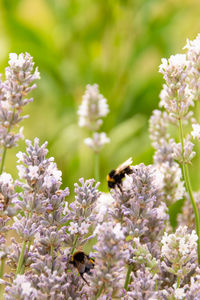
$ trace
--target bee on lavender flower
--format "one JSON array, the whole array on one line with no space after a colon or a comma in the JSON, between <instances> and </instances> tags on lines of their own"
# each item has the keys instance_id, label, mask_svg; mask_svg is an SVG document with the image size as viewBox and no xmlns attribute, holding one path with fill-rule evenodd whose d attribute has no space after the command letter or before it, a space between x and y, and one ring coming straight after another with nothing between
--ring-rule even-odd
<instances>
[{"instance_id":1,"label":"bee on lavender flower","mask_svg":"<svg viewBox=\"0 0 200 300\"><path fill-rule=\"evenodd\" d=\"M91 275L91 269L95 268L94 267L94 259L90 257L82 251L78 251L74 253L70 262L69 263L73 265L78 271L83 280L89 285L89 284L83 276L85 272L86 273L89 275Z\"/></svg>"},{"instance_id":2,"label":"bee on lavender flower","mask_svg":"<svg viewBox=\"0 0 200 300\"><path fill-rule=\"evenodd\" d=\"M121 187L122 181L126 174L128 174L127 175L132 173L132 170L130 166L132 163L132 158L130 158L127 160L116 168L116 169L110 171L110 172L107 176L107 180L108 188L111 189L111 188L114 189L117 185L120 190L121 190Z\"/></svg>"}]
</instances>

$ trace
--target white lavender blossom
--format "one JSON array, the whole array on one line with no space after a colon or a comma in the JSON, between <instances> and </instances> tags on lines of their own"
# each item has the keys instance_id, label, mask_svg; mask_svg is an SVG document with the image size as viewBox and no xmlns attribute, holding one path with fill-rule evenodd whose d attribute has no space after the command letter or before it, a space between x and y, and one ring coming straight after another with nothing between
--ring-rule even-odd
<instances>
[{"instance_id":1,"label":"white lavender blossom","mask_svg":"<svg viewBox=\"0 0 200 300\"><path fill-rule=\"evenodd\" d=\"M99 93L98 87L97 83L93 85L87 85L85 94L84 94L82 103L79 108L78 112L79 118L79 126L84 127L86 127L93 131L94 131L98 130L102 123L102 117L105 117L108 113L109 111L106 99Z\"/></svg>"},{"instance_id":2,"label":"white lavender blossom","mask_svg":"<svg viewBox=\"0 0 200 300\"><path fill-rule=\"evenodd\" d=\"M69 246L74 247L74 240L76 240L76 247L78 247L88 240L83 238L89 231L90 226L94 223L96 216L95 208L96 206L97 200L100 196L100 192L98 190L99 183L95 183L94 179L84 181L82 177L79 181L81 185L75 184L75 191L76 195L75 197L75 201L69 205L70 210L68 210L68 217L71 221L67 227L68 231L70 234L65 236L65 243Z\"/></svg>"},{"instance_id":3,"label":"white lavender blossom","mask_svg":"<svg viewBox=\"0 0 200 300\"><path fill-rule=\"evenodd\" d=\"M199 141L200 139L200 125L198 124L192 124L193 132L192 130L191 134L194 140L196 137Z\"/></svg>"},{"instance_id":4,"label":"white lavender blossom","mask_svg":"<svg viewBox=\"0 0 200 300\"><path fill-rule=\"evenodd\" d=\"M185 290L186 292L186 287L180 287L178 289L176 282L173 286L167 289L163 290L160 291L158 300L183 300L190 299L192 298L188 298L184 297L186 296Z\"/></svg>"},{"instance_id":5,"label":"white lavender blossom","mask_svg":"<svg viewBox=\"0 0 200 300\"><path fill-rule=\"evenodd\" d=\"M156 164L156 166L161 173L162 177L163 184L163 188L162 189L163 193L162 197L164 201L168 207L172 204L178 200L182 199L185 193L185 189L183 180L181 182L182 174L181 170L179 166L176 162L174 162L170 164L168 160L165 162L158 164Z\"/></svg>"},{"instance_id":6,"label":"white lavender blossom","mask_svg":"<svg viewBox=\"0 0 200 300\"><path fill-rule=\"evenodd\" d=\"M14 209L12 209L9 205L16 202L18 198L17 199L18 194L16 193L15 193L13 180L11 175L7 173L3 172L0 176L0 215L4 214L11 215Z\"/></svg>"},{"instance_id":7,"label":"white lavender blossom","mask_svg":"<svg viewBox=\"0 0 200 300\"><path fill-rule=\"evenodd\" d=\"M101 223L107 219L108 217L108 211L111 210L112 210L114 204L114 200L110 193L100 193L102 194L98 197L95 208L95 218L97 223Z\"/></svg>"},{"instance_id":8,"label":"white lavender blossom","mask_svg":"<svg viewBox=\"0 0 200 300\"><path fill-rule=\"evenodd\" d=\"M143 244L140 243L140 239L138 238L134 238L132 242L132 246L131 244L128 244L129 258L128 262L129 266L130 264L134 265L134 270L140 269L142 267L140 266L144 266L153 274L158 274L159 272L159 261L154 257L153 257L148 248L147 245Z\"/></svg>"},{"instance_id":9,"label":"white lavender blossom","mask_svg":"<svg viewBox=\"0 0 200 300\"><path fill-rule=\"evenodd\" d=\"M183 198L185 192L184 183L181 179L182 177L182 173L181 169L174 159L174 147L176 144L170 136L168 132L168 127L170 122L170 118L166 111L162 112L158 110L154 110L152 115L150 119L150 127L149 129L150 133L150 137L152 141L152 144L156 151L154 155L154 162L155 166L160 172L163 184L162 189L164 202L169 206L176 201Z\"/></svg>"},{"instance_id":10,"label":"white lavender blossom","mask_svg":"<svg viewBox=\"0 0 200 300\"><path fill-rule=\"evenodd\" d=\"M196 154L195 150L194 152L193 150L194 144L189 140L191 140L191 136L189 135L188 134L184 140L184 147L182 152L182 147L181 143L177 143L173 142L172 145L173 151L173 155L174 159L181 163L183 163L190 164L192 160Z\"/></svg>"},{"instance_id":11,"label":"white lavender blossom","mask_svg":"<svg viewBox=\"0 0 200 300\"><path fill-rule=\"evenodd\" d=\"M162 245L161 253L164 260L162 263L163 268L168 272L173 274L182 280L183 280L186 275L197 268L197 245L196 243L198 238L194 230L190 233L188 233L187 226L179 226L175 233L169 234L165 233L161 241Z\"/></svg>"},{"instance_id":12,"label":"white lavender blossom","mask_svg":"<svg viewBox=\"0 0 200 300\"><path fill-rule=\"evenodd\" d=\"M24 54L22 53L18 55L12 52L9 56L9 67L7 67L5 71L6 79L4 82L0 81L0 97L1 101L0 106L0 145L6 149L13 147L17 145L17 141L21 138L23 138L22 132L23 128L20 128L19 133L13 133L13 127L17 125L21 121L28 116L21 116L22 109L24 105L26 105L34 99L25 98L36 86L33 81L40 78L37 68L34 71L33 67L34 65L32 57L28 53Z\"/></svg>"},{"instance_id":13,"label":"white lavender blossom","mask_svg":"<svg viewBox=\"0 0 200 300\"><path fill-rule=\"evenodd\" d=\"M167 83L163 85L163 89L160 95L161 99L160 106L165 108L168 113L175 119L182 119L186 118L190 107L194 105L194 103L191 91L188 86L186 80L188 73L188 62L186 58L186 55L182 54L176 54L178 55L173 55L168 59L162 59L162 63L159 68L159 72L161 72L166 82Z\"/></svg>"},{"instance_id":14,"label":"white lavender blossom","mask_svg":"<svg viewBox=\"0 0 200 300\"><path fill-rule=\"evenodd\" d=\"M186 54L189 65L189 78L188 83L191 89L195 100L199 100L200 92L200 46L200 34L198 34L196 38L197 39L195 39L191 41L188 39L187 38L187 43L184 49L188 49L187 50Z\"/></svg>"},{"instance_id":15,"label":"white lavender blossom","mask_svg":"<svg viewBox=\"0 0 200 300\"><path fill-rule=\"evenodd\" d=\"M5 290L6 294L4 294L5 298L5 300L14 300L18 299L23 300L34 300L38 299L38 294L36 289L32 287L32 285L31 283L25 275L17 275L16 280L15 278L12 285L6 287Z\"/></svg>"},{"instance_id":16,"label":"white lavender blossom","mask_svg":"<svg viewBox=\"0 0 200 300\"><path fill-rule=\"evenodd\" d=\"M92 138L86 138L84 141L86 145L92 149L95 153L99 153L99 152L103 147L106 144L110 142L110 140L106 135L106 133L102 132L103 133L94 132Z\"/></svg>"}]
</instances>

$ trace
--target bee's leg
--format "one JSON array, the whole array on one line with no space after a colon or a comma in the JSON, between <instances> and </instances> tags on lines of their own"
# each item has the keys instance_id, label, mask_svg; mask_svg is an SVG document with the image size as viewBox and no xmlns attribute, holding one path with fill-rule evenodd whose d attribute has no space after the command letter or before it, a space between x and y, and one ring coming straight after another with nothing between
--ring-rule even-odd
<instances>
[{"instance_id":1,"label":"bee's leg","mask_svg":"<svg viewBox=\"0 0 200 300\"><path fill-rule=\"evenodd\" d=\"M117 184L117 186L120 190L122 194L123 192L121 185L122 184Z\"/></svg>"},{"instance_id":2,"label":"bee's leg","mask_svg":"<svg viewBox=\"0 0 200 300\"><path fill-rule=\"evenodd\" d=\"M84 281L85 281L88 286L89 286L89 284L85 278L83 277L83 273L80 273L80 275Z\"/></svg>"}]
</instances>

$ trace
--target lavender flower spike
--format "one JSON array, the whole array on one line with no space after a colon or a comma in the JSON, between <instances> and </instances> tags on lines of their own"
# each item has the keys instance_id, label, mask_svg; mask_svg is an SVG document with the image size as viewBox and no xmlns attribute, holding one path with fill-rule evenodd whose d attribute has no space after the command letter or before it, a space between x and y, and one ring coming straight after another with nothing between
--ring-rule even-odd
<instances>
[{"instance_id":1,"label":"lavender flower spike","mask_svg":"<svg viewBox=\"0 0 200 300\"><path fill-rule=\"evenodd\" d=\"M18 55L12 52L9 56L9 67L6 68L5 73L6 80L3 83L0 79L0 141L0 145L3 149L2 157L2 161L0 169L0 173L2 173L7 149L17 146L18 140L23 138L23 128L21 127L18 133L13 132L13 128L19 124L23 120L29 116L21 116L22 108L34 99L30 98L27 98L28 93L29 93L37 86L32 82L40 77L37 67L34 71L34 64L33 59L28 53L24 54L22 53Z\"/></svg>"},{"instance_id":2,"label":"lavender flower spike","mask_svg":"<svg viewBox=\"0 0 200 300\"><path fill-rule=\"evenodd\" d=\"M177 276L177 280L183 280L187 274L193 271L197 268L197 245L196 243L198 238L194 230L193 230L191 234L188 231L187 226L181 226L176 230L175 234L169 234L165 233L161 241L162 245L161 254L164 259L162 263L163 268L167 271Z\"/></svg>"},{"instance_id":3,"label":"lavender flower spike","mask_svg":"<svg viewBox=\"0 0 200 300\"><path fill-rule=\"evenodd\" d=\"M101 296L110 296L110 298L104 298L107 299L112 299L112 297L121 297L125 280L125 270L124 265L126 253L123 249L125 236L122 229L120 223L116 224L110 221L111 222L106 222L101 225L97 226L95 233L97 234L98 242L94 248L96 251L93 255L95 258L95 267L92 275L89 280L90 280L90 287L86 288L88 292L91 297L90 299L94 299L92 297L101 291Z\"/></svg>"},{"instance_id":4,"label":"lavender flower spike","mask_svg":"<svg viewBox=\"0 0 200 300\"><path fill-rule=\"evenodd\" d=\"M86 138L84 141L86 145L92 149L95 153L99 153L101 149L102 149L104 145L110 142L110 140L107 136L106 133L102 132L103 133L94 132L92 138Z\"/></svg>"},{"instance_id":5,"label":"lavender flower spike","mask_svg":"<svg viewBox=\"0 0 200 300\"><path fill-rule=\"evenodd\" d=\"M93 131L94 131L98 130L102 123L102 117L105 117L108 113L109 111L106 99L99 93L98 86L97 84L91 85L87 84L86 91L83 97L83 99L82 103L79 108L78 112L79 118L79 126L84 127L86 127Z\"/></svg>"}]
</instances>

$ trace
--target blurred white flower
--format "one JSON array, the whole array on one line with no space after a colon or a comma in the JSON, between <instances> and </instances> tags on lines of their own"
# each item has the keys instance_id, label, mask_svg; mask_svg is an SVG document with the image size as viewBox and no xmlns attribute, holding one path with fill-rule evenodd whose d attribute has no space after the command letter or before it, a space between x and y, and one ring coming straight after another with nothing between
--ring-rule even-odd
<instances>
[{"instance_id":1,"label":"blurred white flower","mask_svg":"<svg viewBox=\"0 0 200 300\"><path fill-rule=\"evenodd\" d=\"M196 138L200 140L200 125L198 124L192 124L193 132L192 130L191 134L195 140L195 138Z\"/></svg>"},{"instance_id":2,"label":"blurred white flower","mask_svg":"<svg viewBox=\"0 0 200 300\"><path fill-rule=\"evenodd\" d=\"M99 223L103 222L104 218L104 217L108 211L108 209L112 209L114 201L114 200L110 193L101 193L100 197L97 200L97 202L95 208L96 215L96 219Z\"/></svg>"},{"instance_id":3,"label":"blurred white flower","mask_svg":"<svg viewBox=\"0 0 200 300\"><path fill-rule=\"evenodd\" d=\"M26 175L26 168L22 165L17 165L18 173L19 178L21 179L25 177Z\"/></svg>"},{"instance_id":4,"label":"blurred white flower","mask_svg":"<svg viewBox=\"0 0 200 300\"><path fill-rule=\"evenodd\" d=\"M11 175L5 172L3 172L0 176L0 184L6 184L11 185L13 183L13 179Z\"/></svg>"},{"instance_id":5,"label":"blurred white flower","mask_svg":"<svg viewBox=\"0 0 200 300\"><path fill-rule=\"evenodd\" d=\"M161 254L164 259L162 262L162 266L169 272L175 274L180 277L183 278L193 269L196 267L197 261L197 242L198 238L196 233L193 229L192 233L189 232L187 226L179 226L175 233L171 234L165 233L161 241L162 245Z\"/></svg>"},{"instance_id":6,"label":"blurred white flower","mask_svg":"<svg viewBox=\"0 0 200 300\"><path fill-rule=\"evenodd\" d=\"M71 234L75 234L78 233L78 224L73 222L70 222L70 225L68 226L68 230Z\"/></svg>"},{"instance_id":7,"label":"blurred white flower","mask_svg":"<svg viewBox=\"0 0 200 300\"><path fill-rule=\"evenodd\" d=\"M30 281L28 281L28 279L24 276L26 275L19 275L19 273L14 281L14 284L21 287L22 291L22 296L28 296L32 294L33 298L34 297L33 299L35 299L34 294L37 294L37 292L32 286Z\"/></svg>"},{"instance_id":8,"label":"blurred white flower","mask_svg":"<svg viewBox=\"0 0 200 300\"><path fill-rule=\"evenodd\" d=\"M159 67L159 72L163 74L165 80L170 74L170 77L174 78L185 70L185 68L188 64L187 60L186 59L186 55L184 54L178 54L174 55L171 55L169 59L163 58L161 59L162 63Z\"/></svg>"},{"instance_id":9,"label":"blurred white flower","mask_svg":"<svg viewBox=\"0 0 200 300\"><path fill-rule=\"evenodd\" d=\"M69 202L65 201L64 206L63 213L64 215L68 213L69 212L68 203Z\"/></svg>"},{"instance_id":10,"label":"blurred white flower","mask_svg":"<svg viewBox=\"0 0 200 300\"><path fill-rule=\"evenodd\" d=\"M107 101L99 92L98 86L99 85L96 84L92 85L87 85L85 94L84 94L82 103L81 104L78 111L79 119L79 126L82 127L86 127L94 131L99 129L100 125L101 126L102 122L101 118L106 116L107 115L109 111Z\"/></svg>"},{"instance_id":11,"label":"blurred white flower","mask_svg":"<svg viewBox=\"0 0 200 300\"><path fill-rule=\"evenodd\" d=\"M28 171L29 169L28 175L31 179L32 180L38 178L39 174L38 171L39 173L39 167L37 166L29 166Z\"/></svg>"},{"instance_id":12,"label":"blurred white flower","mask_svg":"<svg viewBox=\"0 0 200 300\"><path fill-rule=\"evenodd\" d=\"M18 157L17 163L19 163L23 161L24 159L24 153L21 151L19 151L16 155L17 159Z\"/></svg>"},{"instance_id":13,"label":"blurred white flower","mask_svg":"<svg viewBox=\"0 0 200 300\"><path fill-rule=\"evenodd\" d=\"M124 234L120 223L117 223L113 228L113 233L115 234L116 238L116 239L121 240L119 239L124 239Z\"/></svg>"},{"instance_id":14,"label":"blurred white flower","mask_svg":"<svg viewBox=\"0 0 200 300\"><path fill-rule=\"evenodd\" d=\"M24 54L23 53L19 54L19 56L15 53L10 53L9 56L10 59L9 62L8 62L11 67L18 67L22 68L23 65L26 61L24 57Z\"/></svg>"},{"instance_id":15,"label":"blurred white flower","mask_svg":"<svg viewBox=\"0 0 200 300\"><path fill-rule=\"evenodd\" d=\"M167 211L167 207L165 203L163 202L162 201L160 205L157 209L156 207L157 217L162 220L163 219L165 218Z\"/></svg>"},{"instance_id":16,"label":"blurred white flower","mask_svg":"<svg viewBox=\"0 0 200 300\"><path fill-rule=\"evenodd\" d=\"M177 300L182 300L185 296L184 288L176 288L176 284L173 285L174 289L174 295Z\"/></svg>"},{"instance_id":17,"label":"blurred white flower","mask_svg":"<svg viewBox=\"0 0 200 300\"><path fill-rule=\"evenodd\" d=\"M103 133L94 132L93 134L93 138L87 138L84 140L85 144L94 150L94 152L98 153L103 147L105 144L110 142L110 140L106 135L106 133L102 132Z\"/></svg>"},{"instance_id":18,"label":"blurred white flower","mask_svg":"<svg viewBox=\"0 0 200 300\"><path fill-rule=\"evenodd\" d=\"M90 226L90 224L84 221L81 223L80 229L79 227L79 232L83 235L88 233L88 229Z\"/></svg>"}]
</instances>

